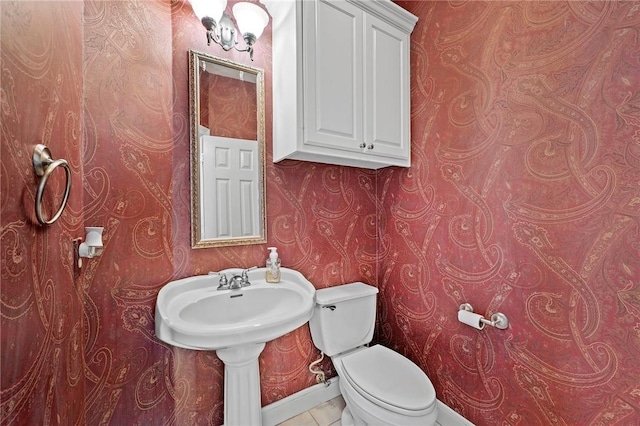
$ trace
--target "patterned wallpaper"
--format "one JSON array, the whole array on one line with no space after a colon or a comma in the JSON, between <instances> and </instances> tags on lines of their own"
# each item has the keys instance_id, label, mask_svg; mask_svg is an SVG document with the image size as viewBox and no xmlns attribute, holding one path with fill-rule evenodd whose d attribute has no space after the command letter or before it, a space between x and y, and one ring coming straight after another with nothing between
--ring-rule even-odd
<instances>
[{"instance_id":1,"label":"patterned wallpaper","mask_svg":"<svg viewBox=\"0 0 640 426\"><path fill-rule=\"evenodd\" d=\"M84 419L85 384L83 351L85 339L82 289L74 279L72 239L82 234L85 213L82 201L83 162L81 148L83 141L82 2L7 3L0 2L0 127L1 131L0 210L0 424L52 424L61 421L71 424L82 424ZM54 159L65 158L72 171L72 186L66 211L54 226L46 230L36 224L34 204L39 181L34 172L32 161L33 149L37 143L48 145ZM59 207L66 182L61 167L49 179L43 198L45 218L49 219ZM66 31L51 31L60 25Z\"/></svg>"},{"instance_id":2,"label":"patterned wallpaper","mask_svg":"<svg viewBox=\"0 0 640 426\"><path fill-rule=\"evenodd\" d=\"M640 96L640 9L633 2L400 2L420 18L412 37L412 168L373 171L292 161L271 164L271 86L270 25L256 46L255 63L242 54L207 46L203 30L185 1L147 2L0 2L2 163L0 184L1 302L0 424L222 424L222 368L214 353L175 349L155 339L153 317L156 292L170 280L233 266L247 267L264 262L269 244L278 246L285 266L300 270L318 288L358 280L380 286L378 339L413 359L430 375L440 399L479 425L640 424L640 243ZM188 89L187 50L191 48L263 68L266 76L268 245L198 250L190 249ZM319 355L304 327L267 345L260 360L263 405L270 403L315 383L306 366ZM74 172L71 201L61 220L47 229L34 224L33 203L37 182L30 162L34 143L46 142L55 156L68 159ZM71 239L84 236L84 226L105 226L103 256L86 261L79 275L73 269ZM509 330L473 330L456 322L456 307L466 300L480 313L505 312L512 324ZM57 176L46 191L50 206L65 183Z\"/></svg>"},{"instance_id":3,"label":"patterned wallpaper","mask_svg":"<svg viewBox=\"0 0 640 426\"><path fill-rule=\"evenodd\" d=\"M2 379L0 424L62 423L117 424L221 424L223 412L223 366L214 353L179 350L157 340L154 335L154 310L157 291L170 280L230 267L262 265L268 255L267 246L278 246L284 266L299 270L319 288L355 280L376 284L375 172L309 163L286 162L274 166L271 161L271 45L269 25L255 48L255 63L245 53L225 52L216 46L207 47L204 30L185 1L131 2L2 2L2 244L2 317ZM190 246L190 187L187 52L190 48L265 69L266 80L268 245L192 250ZM267 345L261 357L262 402L266 405L316 383L307 366L318 357L306 326ZM70 159L74 181L70 205L60 221L47 229L36 225L32 214L36 183L30 160L34 143L46 141L56 156ZM79 276L73 277L71 239L84 236L84 226L104 226L105 253L86 262ZM58 195L62 182L46 191Z\"/></svg>"},{"instance_id":4,"label":"patterned wallpaper","mask_svg":"<svg viewBox=\"0 0 640 426\"><path fill-rule=\"evenodd\" d=\"M234 78L215 75L205 71L199 71L200 83L200 124L210 130L210 135L241 139L256 140L258 132L257 107L257 87L255 82L238 80Z\"/></svg>"},{"instance_id":5,"label":"patterned wallpaper","mask_svg":"<svg viewBox=\"0 0 640 426\"><path fill-rule=\"evenodd\" d=\"M381 225L379 252L385 254L377 280L382 293L380 339L417 362L430 375L440 399L478 425L640 425L640 40L640 8L638 3L594 2L403 2L398 4L420 17L412 38L412 169L384 169L377 178ZM475 330L456 321L456 311L462 302L470 302L478 313L505 312L511 323L509 330Z\"/></svg>"}]
</instances>

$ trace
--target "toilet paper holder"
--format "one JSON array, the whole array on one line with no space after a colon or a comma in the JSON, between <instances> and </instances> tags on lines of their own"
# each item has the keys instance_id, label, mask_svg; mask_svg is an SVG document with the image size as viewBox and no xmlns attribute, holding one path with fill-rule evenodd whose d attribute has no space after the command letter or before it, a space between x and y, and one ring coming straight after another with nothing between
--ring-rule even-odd
<instances>
[{"instance_id":1,"label":"toilet paper holder","mask_svg":"<svg viewBox=\"0 0 640 426\"><path fill-rule=\"evenodd\" d=\"M507 329L509 325L508 317L502 313L498 312L491 315L491 319L489 320L483 317L479 318L480 322L484 324L492 326L499 329ZM464 303L459 306L459 310L465 310L463 311L473 312L473 307L468 303Z\"/></svg>"}]
</instances>

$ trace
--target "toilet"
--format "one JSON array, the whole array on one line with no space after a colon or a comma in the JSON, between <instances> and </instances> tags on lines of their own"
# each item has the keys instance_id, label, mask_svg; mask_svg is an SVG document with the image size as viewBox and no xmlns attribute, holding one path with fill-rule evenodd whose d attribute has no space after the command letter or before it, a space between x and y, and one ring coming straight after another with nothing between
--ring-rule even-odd
<instances>
[{"instance_id":1,"label":"toilet","mask_svg":"<svg viewBox=\"0 0 640 426\"><path fill-rule=\"evenodd\" d=\"M339 386L347 407L342 414L342 425L380 425L427 426L436 424L437 415L436 394L433 386L426 374L414 363L400 354L381 345L367 346L372 339L375 325L377 288L358 282L324 289L316 290L316 304L309 324L314 345L331 359L339 378Z\"/></svg>"}]
</instances>

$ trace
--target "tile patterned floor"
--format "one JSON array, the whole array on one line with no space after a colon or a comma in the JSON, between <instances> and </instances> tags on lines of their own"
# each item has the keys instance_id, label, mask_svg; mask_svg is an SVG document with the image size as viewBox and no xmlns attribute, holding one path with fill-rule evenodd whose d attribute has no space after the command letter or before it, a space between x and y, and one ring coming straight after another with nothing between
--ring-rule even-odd
<instances>
[{"instance_id":1,"label":"tile patterned floor","mask_svg":"<svg viewBox=\"0 0 640 426\"><path fill-rule=\"evenodd\" d=\"M296 416L276 425L277 426L341 426L341 415L345 405L344 399L340 396L337 397ZM464 423L444 421L439 417L435 426L463 426L472 423Z\"/></svg>"},{"instance_id":2,"label":"tile patterned floor","mask_svg":"<svg viewBox=\"0 0 640 426\"><path fill-rule=\"evenodd\" d=\"M288 420L279 424L278 426L341 426L341 413L345 406L342 396L339 396Z\"/></svg>"}]
</instances>

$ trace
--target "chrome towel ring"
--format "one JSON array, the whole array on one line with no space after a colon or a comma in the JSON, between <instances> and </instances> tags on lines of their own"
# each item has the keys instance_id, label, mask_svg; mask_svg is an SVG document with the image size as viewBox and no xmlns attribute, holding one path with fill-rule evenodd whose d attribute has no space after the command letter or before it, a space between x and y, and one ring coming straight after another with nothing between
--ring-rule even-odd
<instances>
[{"instance_id":1,"label":"chrome towel ring","mask_svg":"<svg viewBox=\"0 0 640 426\"><path fill-rule=\"evenodd\" d=\"M66 206L70 192L71 186L71 172L67 161L63 159L53 160L49 149L45 145L39 144L34 148L33 160L33 164L36 175L41 177L38 187L35 202L35 211L38 222L43 225L50 225L58 220ZM45 219L42 209L42 198L46 184L50 176L58 166L62 166L66 174L66 189L60 206L56 213L48 220Z\"/></svg>"}]
</instances>

